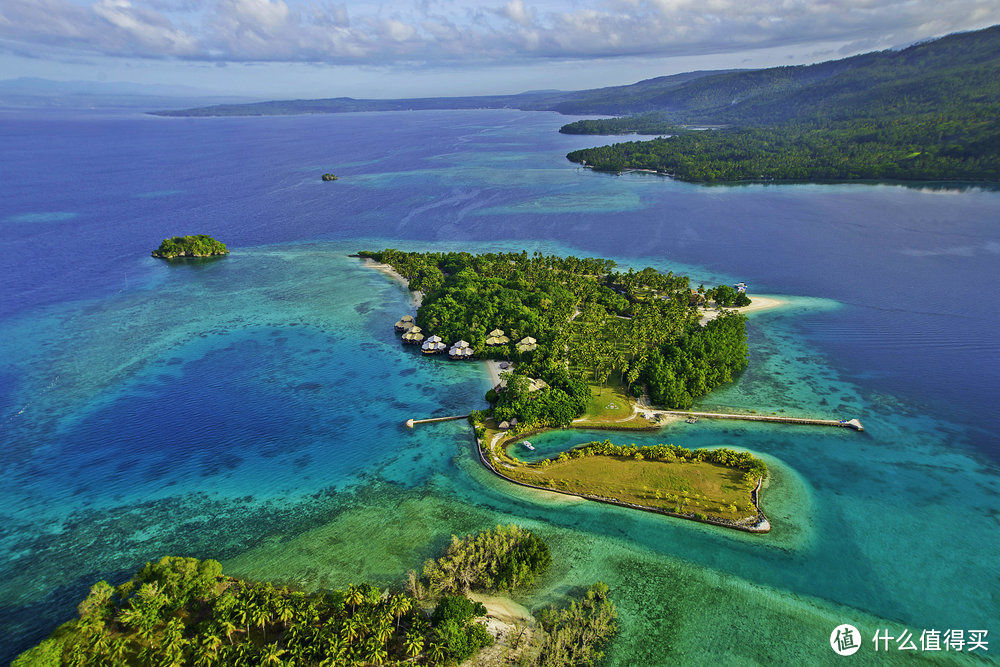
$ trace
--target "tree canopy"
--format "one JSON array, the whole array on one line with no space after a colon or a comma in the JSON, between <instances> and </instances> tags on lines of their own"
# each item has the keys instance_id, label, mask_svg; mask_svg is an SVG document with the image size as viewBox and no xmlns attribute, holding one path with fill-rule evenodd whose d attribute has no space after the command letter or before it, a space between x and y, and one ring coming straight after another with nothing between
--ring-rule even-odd
<instances>
[{"instance_id":1,"label":"tree canopy","mask_svg":"<svg viewBox=\"0 0 1000 667\"><path fill-rule=\"evenodd\" d=\"M193 235L189 236L176 236L162 240L160 246L151 254L155 257L169 259L177 257L204 257L229 254L229 251L225 244L207 235Z\"/></svg>"},{"instance_id":2,"label":"tree canopy","mask_svg":"<svg viewBox=\"0 0 1000 667\"><path fill-rule=\"evenodd\" d=\"M448 342L469 341L478 358L515 360L515 367L505 378L505 386L486 394L497 422L515 420L526 426L566 425L585 411L590 395L589 382L604 384L613 376L637 396L648 387L651 397L671 407L684 407L723 382L731 381L746 365L745 318L732 314L704 327L699 323L704 292L691 290L689 278L649 268L619 272L613 260L520 253L420 253L389 250L360 252L361 256L388 264L409 281L409 288L425 292L415 320L426 335L436 334ZM736 305L735 289L723 285L713 291L728 305ZM515 345L524 336L537 340L536 349L522 353ZM494 329L502 329L510 342L497 345L488 344Z\"/></svg>"}]
</instances>

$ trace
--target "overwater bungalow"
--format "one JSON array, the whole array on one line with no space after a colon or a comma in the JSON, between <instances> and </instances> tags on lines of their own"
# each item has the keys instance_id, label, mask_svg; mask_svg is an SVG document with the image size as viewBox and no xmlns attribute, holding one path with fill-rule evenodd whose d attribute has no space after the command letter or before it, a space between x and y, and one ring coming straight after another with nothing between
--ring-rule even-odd
<instances>
[{"instance_id":1,"label":"overwater bungalow","mask_svg":"<svg viewBox=\"0 0 1000 667\"><path fill-rule=\"evenodd\" d=\"M510 338L506 336L503 330L495 329L489 333L485 342L487 346L497 346L506 344L510 342Z\"/></svg>"},{"instance_id":2,"label":"overwater bungalow","mask_svg":"<svg viewBox=\"0 0 1000 667\"><path fill-rule=\"evenodd\" d=\"M405 344L420 344L425 338L420 327L416 326L413 326L402 335L402 342Z\"/></svg>"},{"instance_id":3,"label":"overwater bungalow","mask_svg":"<svg viewBox=\"0 0 1000 667\"><path fill-rule=\"evenodd\" d=\"M524 353L532 351L537 348L537 343L536 339L529 337L525 337L516 344L516 348L518 352Z\"/></svg>"},{"instance_id":4,"label":"overwater bungalow","mask_svg":"<svg viewBox=\"0 0 1000 667\"><path fill-rule=\"evenodd\" d=\"M424 354L437 354L442 352L447 349L447 346L438 335L432 335L423 342L421 349Z\"/></svg>"},{"instance_id":5,"label":"overwater bungalow","mask_svg":"<svg viewBox=\"0 0 1000 667\"><path fill-rule=\"evenodd\" d=\"M394 328L396 332L405 332L412 328L415 324L413 316L409 315L404 315L395 323Z\"/></svg>"},{"instance_id":6,"label":"overwater bungalow","mask_svg":"<svg viewBox=\"0 0 1000 667\"><path fill-rule=\"evenodd\" d=\"M458 360L465 359L472 359L474 352L466 340L460 340L452 345L448 353L449 358Z\"/></svg>"}]
</instances>

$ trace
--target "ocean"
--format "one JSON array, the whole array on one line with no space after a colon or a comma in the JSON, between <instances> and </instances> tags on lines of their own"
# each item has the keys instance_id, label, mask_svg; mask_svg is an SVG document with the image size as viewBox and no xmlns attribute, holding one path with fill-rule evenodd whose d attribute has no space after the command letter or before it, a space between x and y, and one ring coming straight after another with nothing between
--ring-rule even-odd
<instances>
[{"instance_id":1,"label":"ocean","mask_svg":"<svg viewBox=\"0 0 1000 667\"><path fill-rule=\"evenodd\" d=\"M953 629L1000 631L1000 435L1000 316L994 295L1000 272L1000 192L976 187L883 184L702 186L645 174L599 175L564 160L567 151L614 140L557 134L568 116L503 110L408 112L253 118L158 118L133 112L0 111L0 449L0 660L9 660L75 615L75 605L97 579L121 582L146 561L168 554L220 559L228 573L314 589L365 581L394 585L456 535L512 521L540 532L553 549L553 568L517 601L536 609L598 579L607 582L620 611L621 632L608 650L608 664L831 662L830 631L847 621L870 633ZM642 434L560 431L531 439L541 451L556 451L590 439L746 448L766 458L774 472L762 498L775 530L761 537L523 489L494 478L475 460L467 427L459 421L405 429L404 420L482 408L489 381L481 365L425 359L398 344L391 323L413 309L405 289L347 255L384 246L405 249L522 250L614 258L622 267L653 267L692 275L695 284L746 281L752 293L784 295L790 305L750 317L750 366L738 381L707 396L699 406L863 420L866 432L703 420ZM164 236L212 234L233 250L225 259L167 264L148 255ZM901 661L912 656L896 649L877 656L868 641L867 657Z\"/></svg>"}]
</instances>

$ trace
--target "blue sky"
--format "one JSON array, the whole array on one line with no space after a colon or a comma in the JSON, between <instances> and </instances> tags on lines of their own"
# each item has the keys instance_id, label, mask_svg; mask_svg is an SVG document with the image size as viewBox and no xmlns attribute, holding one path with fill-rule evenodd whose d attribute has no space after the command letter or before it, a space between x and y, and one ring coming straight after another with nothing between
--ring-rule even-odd
<instances>
[{"instance_id":1,"label":"blue sky","mask_svg":"<svg viewBox=\"0 0 1000 667\"><path fill-rule=\"evenodd\" d=\"M362 97L504 93L546 88L575 89L625 83L653 76L693 70L815 62L880 48L894 47L959 30L977 29L1000 22L1000 0L774 0L451 0L402 0L390 3L325 0L0 0L0 78L32 76L64 80L104 80L186 85L218 93L259 96L320 97L343 95Z\"/></svg>"}]
</instances>

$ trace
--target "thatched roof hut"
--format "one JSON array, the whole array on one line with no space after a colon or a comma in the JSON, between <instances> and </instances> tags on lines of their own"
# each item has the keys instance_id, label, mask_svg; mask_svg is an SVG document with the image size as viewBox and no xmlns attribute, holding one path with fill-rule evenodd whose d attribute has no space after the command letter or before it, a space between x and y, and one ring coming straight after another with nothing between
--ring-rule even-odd
<instances>
[{"instance_id":1,"label":"thatched roof hut","mask_svg":"<svg viewBox=\"0 0 1000 667\"><path fill-rule=\"evenodd\" d=\"M548 388L547 384L544 380L540 379L530 379L528 388L529 392L533 392L538 391L542 389Z\"/></svg>"},{"instance_id":2,"label":"thatched roof hut","mask_svg":"<svg viewBox=\"0 0 1000 667\"><path fill-rule=\"evenodd\" d=\"M404 344L419 344L424 338L423 334L418 331L414 332L411 328L411 330L404 334L401 339ZM414 327L415 330L420 328Z\"/></svg>"},{"instance_id":3,"label":"thatched roof hut","mask_svg":"<svg viewBox=\"0 0 1000 667\"><path fill-rule=\"evenodd\" d=\"M523 353L535 350L537 347L537 342L535 338L529 337L525 337L516 344L516 348L518 351Z\"/></svg>"},{"instance_id":4,"label":"thatched roof hut","mask_svg":"<svg viewBox=\"0 0 1000 667\"><path fill-rule=\"evenodd\" d=\"M431 336L421 345L422 352L426 354L436 354L444 351L447 347L438 336ZM432 340L436 338L438 340Z\"/></svg>"},{"instance_id":5,"label":"thatched roof hut","mask_svg":"<svg viewBox=\"0 0 1000 667\"><path fill-rule=\"evenodd\" d=\"M489 333L485 343L489 346L494 346L506 344L510 342L510 338L505 335L503 330L495 329Z\"/></svg>"},{"instance_id":6,"label":"thatched roof hut","mask_svg":"<svg viewBox=\"0 0 1000 667\"><path fill-rule=\"evenodd\" d=\"M412 315L404 315L395 323L394 328L397 332L404 332L413 327L415 323Z\"/></svg>"},{"instance_id":7,"label":"thatched roof hut","mask_svg":"<svg viewBox=\"0 0 1000 667\"><path fill-rule=\"evenodd\" d=\"M467 341L463 340L460 340L451 347L448 354L451 359L469 359L473 357L474 352Z\"/></svg>"},{"instance_id":8,"label":"thatched roof hut","mask_svg":"<svg viewBox=\"0 0 1000 667\"><path fill-rule=\"evenodd\" d=\"M506 361L501 361L498 365L499 369L503 370L507 370L512 368L513 366L512 362Z\"/></svg>"},{"instance_id":9,"label":"thatched roof hut","mask_svg":"<svg viewBox=\"0 0 1000 667\"><path fill-rule=\"evenodd\" d=\"M500 430L506 430L510 428L510 423L506 421L502 421L498 426Z\"/></svg>"}]
</instances>

